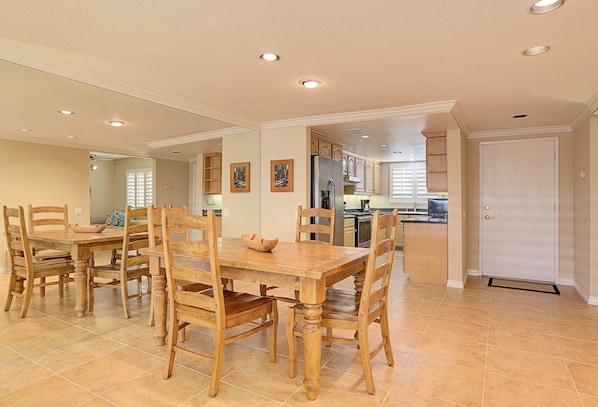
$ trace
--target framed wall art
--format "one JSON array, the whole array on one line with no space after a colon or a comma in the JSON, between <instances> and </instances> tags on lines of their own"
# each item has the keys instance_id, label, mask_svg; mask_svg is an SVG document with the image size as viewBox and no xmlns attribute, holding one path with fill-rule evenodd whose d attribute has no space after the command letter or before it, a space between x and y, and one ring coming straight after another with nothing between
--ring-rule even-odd
<instances>
[{"instance_id":1,"label":"framed wall art","mask_svg":"<svg viewBox=\"0 0 598 407\"><path fill-rule=\"evenodd\" d=\"M288 159L286 160L271 160L271 192L293 192L293 159Z\"/></svg>"},{"instance_id":2,"label":"framed wall art","mask_svg":"<svg viewBox=\"0 0 598 407\"><path fill-rule=\"evenodd\" d=\"M250 162L244 162L242 163L230 163L230 193L239 192L250 192Z\"/></svg>"}]
</instances>

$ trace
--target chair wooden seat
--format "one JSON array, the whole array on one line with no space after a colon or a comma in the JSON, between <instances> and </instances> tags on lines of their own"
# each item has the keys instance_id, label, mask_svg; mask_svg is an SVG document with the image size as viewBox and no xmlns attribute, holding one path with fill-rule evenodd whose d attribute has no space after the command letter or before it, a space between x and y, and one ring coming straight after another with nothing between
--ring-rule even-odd
<instances>
[{"instance_id":1,"label":"chair wooden seat","mask_svg":"<svg viewBox=\"0 0 598 407\"><path fill-rule=\"evenodd\" d=\"M56 206L49 205L41 206L35 206L28 204L28 233L33 233L36 231L41 231L51 229L61 228L65 231L69 230L68 205ZM53 249L40 249L35 247L31 247L33 259L36 262L56 259L71 260L71 252ZM59 279L59 285L60 295L63 296L64 283L75 281L69 274ZM40 295L45 297L45 285L40 285ZM42 277L42 283L45 283L44 279Z\"/></svg>"},{"instance_id":2,"label":"chair wooden seat","mask_svg":"<svg viewBox=\"0 0 598 407\"><path fill-rule=\"evenodd\" d=\"M106 265L92 266L88 267L88 276L89 284L88 288L89 312L93 312L94 306L94 288L101 287L120 288L122 304L125 318L130 318L129 299L140 298L143 294L141 288L141 281L144 276L148 281L148 293L151 293L151 277L149 265L149 256L138 252L140 249L149 247L148 221L131 223L133 218L138 219L147 217L147 208L132 208L128 205L125 211L125 220L122 253L130 254L121 258L119 262ZM135 292L129 293L128 281L137 281L137 288Z\"/></svg>"},{"instance_id":3,"label":"chair wooden seat","mask_svg":"<svg viewBox=\"0 0 598 407\"><path fill-rule=\"evenodd\" d=\"M326 293L326 299L322 305L321 326L325 328L322 337L323 342L354 345L358 346L368 393L375 394L375 389L371 365L371 361L381 350L385 351L387 362L390 367L394 364L391 346L388 316L388 292L394 257L395 236L397 220L397 209L390 214L382 215L377 211L373 215L371 242L362 291L358 293L329 288ZM290 377L295 377L297 366L297 337L303 337L301 325L304 321L303 304L298 304L289 308L286 331L289 344ZM381 330L381 340L372 350L368 330L371 323L378 323ZM356 334L342 336L334 333L339 330Z\"/></svg>"},{"instance_id":4,"label":"chair wooden seat","mask_svg":"<svg viewBox=\"0 0 598 407\"><path fill-rule=\"evenodd\" d=\"M169 331L167 347L167 359L163 378L168 379L173 373L175 354L179 353L212 365L208 396L213 397L217 394L222 370L222 363L226 344L234 342L264 330L269 330L269 356L272 363L276 363L276 348L278 321L277 304L275 299L239 292L225 290L220 274L215 216L213 211L208 211L207 216L201 216L178 213L168 208L162 208L162 229L165 265L168 286L169 314ZM191 341L180 343L177 333L183 326L193 324L213 330L213 349L210 355L193 348ZM171 231L183 228L205 233L205 240L173 240ZM186 291L180 289L179 280L209 285L211 289L200 291Z\"/></svg>"},{"instance_id":5,"label":"chair wooden seat","mask_svg":"<svg viewBox=\"0 0 598 407\"><path fill-rule=\"evenodd\" d=\"M28 238L23 207L11 208L3 207L4 229L7 243L8 255L11 261L9 287L4 310L10 310L13 298L17 297L22 299L21 318L26 317L32 296L32 291L34 287L44 288L53 285L59 285L59 296L63 296L63 286L70 274L75 272L73 262L69 259L56 259L40 261L34 261ZM57 281L47 281L46 277L57 277ZM37 278L40 283L34 283Z\"/></svg>"}]
</instances>

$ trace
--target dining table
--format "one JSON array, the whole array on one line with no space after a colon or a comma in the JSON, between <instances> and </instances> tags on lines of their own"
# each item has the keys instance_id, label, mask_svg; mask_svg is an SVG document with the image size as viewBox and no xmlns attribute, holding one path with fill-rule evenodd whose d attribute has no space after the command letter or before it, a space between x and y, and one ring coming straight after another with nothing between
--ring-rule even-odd
<instances>
[{"instance_id":1,"label":"dining table","mask_svg":"<svg viewBox=\"0 0 598 407\"><path fill-rule=\"evenodd\" d=\"M285 242L279 242L269 253L248 248L241 238L224 237L218 239L218 255L221 277L228 279L287 288L299 293L299 301L304 305L305 323L303 329L303 337L305 372L304 385L308 399L313 400L318 397L322 339L322 328L320 324L323 303L326 297L326 288L353 275L355 291L359 292L363 286L363 277L369 250L362 248ZM166 326L167 298L166 291L166 274L161 264L164 256L162 245L143 250L150 256L150 270L152 274L152 289L155 317L155 336L157 345L164 345L167 333Z\"/></svg>"},{"instance_id":2,"label":"dining table","mask_svg":"<svg viewBox=\"0 0 598 407\"><path fill-rule=\"evenodd\" d=\"M92 252L96 251L122 248L124 233L124 228L120 227L108 227L99 233L93 232L82 233L70 230L66 231L62 230L52 230L36 231L28 233L28 239L31 246L40 249L53 249L70 252L74 264L75 302L75 310L78 317L85 317L88 306L87 290L88 286L88 270L89 260Z\"/></svg>"}]
</instances>

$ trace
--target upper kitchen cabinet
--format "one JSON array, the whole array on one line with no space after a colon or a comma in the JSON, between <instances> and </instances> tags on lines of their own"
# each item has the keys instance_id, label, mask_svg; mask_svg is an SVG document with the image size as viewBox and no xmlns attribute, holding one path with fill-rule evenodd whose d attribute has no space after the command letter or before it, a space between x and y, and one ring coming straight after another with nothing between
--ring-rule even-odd
<instances>
[{"instance_id":1,"label":"upper kitchen cabinet","mask_svg":"<svg viewBox=\"0 0 598 407\"><path fill-rule=\"evenodd\" d=\"M316 132L312 131L310 141L310 151L311 155L318 155L321 157L329 158L335 161L342 161L343 157L343 149L341 145L335 143L328 139L324 136Z\"/></svg>"},{"instance_id":2,"label":"upper kitchen cabinet","mask_svg":"<svg viewBox=\"0 0 598 407\"><path fill-rule=\"evenodd\" d=\"M366 178L365 180L366 161L360 158L355 158L355 177L356 177L362 180L359 183L355 184L355 194L366 194Z\"/></svg>"},{"instance_id":3,"label":"upper kitchen cabinet","mask_svg":"<svg viewBox=\"0 0 598 407\"><path fill-rule=\"evenodd\" d=\"M205 153L204 156L204 194L221 194L221 153Z\"/></svg>"},{"instance_id":4,"label":"upper kitchen cabinet","mask_svg":"<svg viewBox=\"0 0 598 407\"><path fill-rule=\"evenodd\" d=\"M426 174L427 190L430 192L447 192L448 188L447 169L447 148L446 131L439 131L435 132L421 132L426 138Z\"/></svg>"}]
</instances>

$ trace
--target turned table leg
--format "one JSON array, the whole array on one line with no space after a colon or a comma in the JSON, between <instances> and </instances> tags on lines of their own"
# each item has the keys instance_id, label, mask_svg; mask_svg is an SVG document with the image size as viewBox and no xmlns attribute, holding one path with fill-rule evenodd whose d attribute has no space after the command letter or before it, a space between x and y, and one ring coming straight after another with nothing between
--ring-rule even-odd
<instances>
[{"instance_id":1,"label":"turned table leg","mask_svg":"<svg viewBox=\"0 0 598 407\"><path fill-rule=\"evenodd\" d=\"M88 295L87 297L88 283L87 269L88 267L88 259L84 259L82 260L76 260L74 263L74 267L75 271L74 278L76 294L75 299L76 304L75 306L75 310L78 317L84 317L86 313L87 307Z\"/></svg>"},{"instance_id":2,"label":"turned table leg","mask_svg":"<svg viewBox=\"0 0 598 407\"><path fill-rule=\"evenodd\" d=\"M165 339L167 334L166 323L167 302L166 283L166 276L163 274L154 274L152 277L152 294L154 298L155 331L154 335L156 344L161 346L165 344Z\"/></svg>"},{"instance_id":3,"label":"turned table leg","mask_svg":"<svg viewBox=\"0 0 598 407\"><path fill-rule=\"evenodd\" d=\"M303 333L305 368L304 386L307 392L307 399L314 400L317 398L319 389L321 384L319 379L321 356L322 333L321 320L322 309L321 304L310 305L304 304L304 320L305 324L303 329Z\"/></svg>"}]
</instances>

